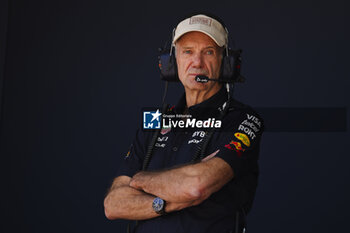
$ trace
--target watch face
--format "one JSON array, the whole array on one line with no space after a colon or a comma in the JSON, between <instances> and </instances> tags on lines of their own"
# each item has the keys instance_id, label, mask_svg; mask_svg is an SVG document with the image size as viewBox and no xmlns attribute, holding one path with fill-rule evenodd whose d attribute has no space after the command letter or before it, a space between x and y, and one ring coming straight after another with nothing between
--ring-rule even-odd
<instances>
[{"instance_id":1,"label":"watch face","mask_svg":"<svg viewBox=\"0 0 350 233\"><path fill-rule=\"evenodd\" d=\"M164 205L164 202L161 198L157 197L153 200L153 202L152 206L155 212L159 212L163 209Z\"/></svg>"}]
</instances>

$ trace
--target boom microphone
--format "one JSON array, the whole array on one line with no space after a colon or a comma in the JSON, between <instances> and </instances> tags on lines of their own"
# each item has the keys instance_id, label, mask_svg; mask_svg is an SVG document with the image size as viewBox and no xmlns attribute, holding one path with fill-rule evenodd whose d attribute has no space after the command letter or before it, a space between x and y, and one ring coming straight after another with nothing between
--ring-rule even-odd
<instances>
[{"instance_id":1,"label":"boom microphone","mask_svg":"<svg viewBox=\"0 0 350 233\"><path fill-rule=\"evenodd\" d=\"M234 80L230 80L216 79L212 79L204 75L198 75L195 77L195 81L202 83L208 83L210 81L214 81L224 83L234 83ZM239 80L236 82L240 82L243 83L245 80L246 79L242 76L240 74L237 80Z\"/></svg>"},{"instance_id":2,"label":"boom microphone","mask_svg":"<svg viewBox=\"0 0 350 233\"><path fill-rule=\"evenodd\" d=\"M211 79L208 77L204 75L198 75L195 77L195 81L202 83L207 83L209 81L220 81L217 79Z\"/></svg>"}]
</instances>

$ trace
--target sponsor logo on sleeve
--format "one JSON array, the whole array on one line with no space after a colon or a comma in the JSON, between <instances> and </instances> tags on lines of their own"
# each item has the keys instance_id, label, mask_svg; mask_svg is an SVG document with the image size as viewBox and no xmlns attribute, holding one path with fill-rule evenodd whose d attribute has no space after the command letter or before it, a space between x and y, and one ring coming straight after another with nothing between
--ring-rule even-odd
<instances>
[{"instance_id":1,"label":"sponsor logo on sleeve","mask_svg":"<svg viewBox=\"0 0 350 233\"><path fill-rule=\"evenodd\" d=\"M250 141L247 135L242 133L236 133L234 134L236 138L243 142L243 144L247 146L248 148L250 145Z\"/></svg>"},{"instance_id":2,"label":"sponsor logo on sleeve","mask_svg":"<svg viewBox=\"0 0 350 233\"><path fill-rule=\"evenodd\" d=\"M260 130L261 126L261 122L256 116L249 114L247 114L247 116L245 120L241 122L241 123L238 127L238 131L243 132L250 140L250 141L255 139L257 134ZM240 137L239 139L241 140Z\"/></svg>"},{"instance_id":3,"label":"sponsor logo on sleeve","mask_svg":"<svg viewBox=\"0 0 350 233\"><path fill-rule=\"evenodd\" d=\"M245 150L242 146L240 142L237 142L232 140L230 143L225 145L226 148L232 150L236 151L239 157L243 154L241 153L245 151Z\"/></svg>"},{"instance_id":4,"label":"sponsor logo on sleeve","mask_svg":"<svg viewBox=\"0 0 350 233\"><path fill-rule=\"evenodd\" d=\"M244 151L250 147L256 138L261 128L261 121L255 116L250 114L246 114L246 118L240 123L236 132L234 132L234 136L230 142L230 143L225 145L226 148L232 150L236 151L239 157L241 156Z\"/></svg>"}]
</instances>

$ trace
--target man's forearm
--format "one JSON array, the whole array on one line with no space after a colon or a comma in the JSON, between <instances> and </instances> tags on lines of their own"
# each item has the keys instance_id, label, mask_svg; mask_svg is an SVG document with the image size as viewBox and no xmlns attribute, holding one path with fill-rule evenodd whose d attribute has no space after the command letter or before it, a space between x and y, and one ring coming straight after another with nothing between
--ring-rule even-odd
<instances>
[{"instance_id":1,"label":"man's forearm","mask_svg":"<svg viewBox=\"0 0 350 233\"><path fill-rule=\"evenodd\" d=\"M214 158L207 161L195 164L188 165L181 167L159 172L140 172L133 177L131 181L130 186L143 190L148 193L158 196L170 202L186 202L195 201L199 203L209 197L212 193L217 191L233 177L233 172L230 166L220 158Z\"/></svg>"},{"instance_id":2,"label":"man's forearm","mask_svg":"<svg viewBox=\"0 0 350 233\"><path fill-rule=\"evenodd\" d=\"M188 175L182 172L182 169L173 169L165 171L157 172L141 172L135 175L132 180L130 184L133 187L144 191L153 195L158 196L167 201L181 202L194 201L199 194L194 188L194 185L196 177Z\"/></svg>"},{"instance_id":3,"label":"man's forearm","mask_svg":"<svg viewBox=\"0 0 350 233\"><path fill-rule=\"evenodd\" d=\"M159 216L152 208L152 203L155 197L155 196L136 189L129 186L128 184L131 179L132 178L124 176L125 177L119 177L114 181L110 191L104 200L105 214L108 219L118 219L141 220L153 218ZM168 212L176 211L190 206L194 204L193 202L185 202L179 203L167 202L165 211Z\"/></svg>"}]
</instances>

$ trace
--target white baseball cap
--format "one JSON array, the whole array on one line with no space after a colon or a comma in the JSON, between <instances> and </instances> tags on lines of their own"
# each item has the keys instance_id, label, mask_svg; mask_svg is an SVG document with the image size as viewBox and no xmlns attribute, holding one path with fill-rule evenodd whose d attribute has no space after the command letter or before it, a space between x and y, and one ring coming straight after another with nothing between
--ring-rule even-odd
<instances>
[{"instance_id":1,"label":"white baseball cap","mask_svg":"<svg viewBox=\"0 0 350 233\"><path fill-rule=\"evenodd\" d=\"M226 46L227 46L228 38L228 33L227 31L220 22L215 19L205 15L199 14L200 15L195 15L180 22L177 26L175 30L172 42L174 46L176 42L182 35L189 32L196 31L201 32L207 35L214 40L214 41L219 47Z\"/></svg>"}]
</instances>

